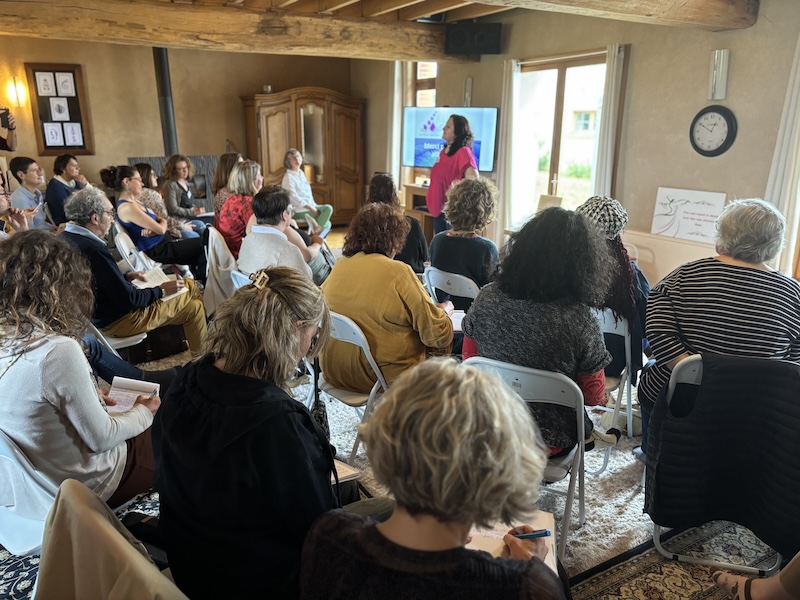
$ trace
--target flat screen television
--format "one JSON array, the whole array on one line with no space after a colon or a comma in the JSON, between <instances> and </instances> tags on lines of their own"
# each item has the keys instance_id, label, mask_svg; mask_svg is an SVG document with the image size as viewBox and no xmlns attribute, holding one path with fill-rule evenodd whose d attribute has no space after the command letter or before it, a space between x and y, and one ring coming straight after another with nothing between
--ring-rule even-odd
<instances>
[{"instance_id":1,"label":"flat screen television","mask_svg":"<svg viewBox=\"0 0 800 600\"><path fill-rule=\"evenodd\" d=\"M468 119L474 138L472 149L480 172L493 172L496 152L498 108L491 107L404 107L402 131L402 166L430 168L434 165L445 143L442 137L442 131L451 114L460 114Z\"/></svg>"}]
</instances>

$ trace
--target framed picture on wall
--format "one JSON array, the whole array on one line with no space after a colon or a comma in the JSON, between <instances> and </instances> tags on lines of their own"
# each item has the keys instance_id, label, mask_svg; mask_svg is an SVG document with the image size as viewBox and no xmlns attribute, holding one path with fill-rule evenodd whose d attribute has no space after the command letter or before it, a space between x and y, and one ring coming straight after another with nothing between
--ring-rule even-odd
<instances>
[{"instance_id":1,"label":"framed picture on wall","mask_svg":"<svg viewBox=\"0 0 800 600\"><path fill-rule=\"evenodd\" d=\"M31 101L32 113L38 147L40 156L54 156L67 152L77 155L94 155L94 148L88 98L80 65L65 64L25 63Z\"/></svg>"}]
</instances>

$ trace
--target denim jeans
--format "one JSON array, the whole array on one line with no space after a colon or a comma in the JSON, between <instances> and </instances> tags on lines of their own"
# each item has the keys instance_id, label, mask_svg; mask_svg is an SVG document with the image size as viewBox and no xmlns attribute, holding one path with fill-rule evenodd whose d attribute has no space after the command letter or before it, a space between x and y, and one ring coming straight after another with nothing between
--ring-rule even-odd
<instances>
[{"instance_id":1,"label":"denim jeans","mask_svg":"<svg viewBox=\"0 0 800 600\"><path fill-rule=\"evenodd\" d=\"M111 384L114 376L118 376L133 379L143 379L143 371L120 358L100 343L93 335L87 334L82 339L90 365L96 375Z\"/></svg>"}]
</instances>

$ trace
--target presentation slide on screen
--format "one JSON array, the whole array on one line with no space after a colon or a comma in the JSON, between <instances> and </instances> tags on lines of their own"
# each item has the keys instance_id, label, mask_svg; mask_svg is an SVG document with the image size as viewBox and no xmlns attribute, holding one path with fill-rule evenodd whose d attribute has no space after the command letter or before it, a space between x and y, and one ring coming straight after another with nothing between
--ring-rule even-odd
<instances>
[{"instance_id":1,"label":"presentation slide on screen","mask_svg":"<svg viewBox=\"0 0 800 600\"><path fill-rule=\"evenodd\" d=\"M451 114L460 114L468 119L474 138L472 149L475 156L479 171L493 171L497 129L497 108L453 107L434 107L430 108L414 107L404 107L402 159L403 165L429 168L434 165L445 143L442 137L443 129Z\"/></svg>"}]
</instances>

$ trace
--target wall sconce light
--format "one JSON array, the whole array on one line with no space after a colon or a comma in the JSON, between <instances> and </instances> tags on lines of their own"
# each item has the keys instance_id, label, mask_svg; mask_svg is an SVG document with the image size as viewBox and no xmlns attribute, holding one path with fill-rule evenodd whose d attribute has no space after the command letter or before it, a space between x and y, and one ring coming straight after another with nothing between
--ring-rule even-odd
<instances>
[{"instance_id":1,"label":"wall sconce light","mask_svg":"<svg viewBox=\"0 0 800 600\"><path fill-rule=\"evenodd\" d=\"M12 81L7 84L7 95L14 107L19 108L23 105L26 97L26 90L22 82L19 82L16 77L12 77Z\"/></svg>"},{"instance_id":2,"label":"wall sconce light","mask_svg":"<svg viewBox=\"0 0 800 600\"><path fill-rule=\"evenodd\" d=\"M708 100L724 100L726 97L729 60L730 49L718 49L711 52L709 75L708 96Z\"/></svg>"}]
</instances>

